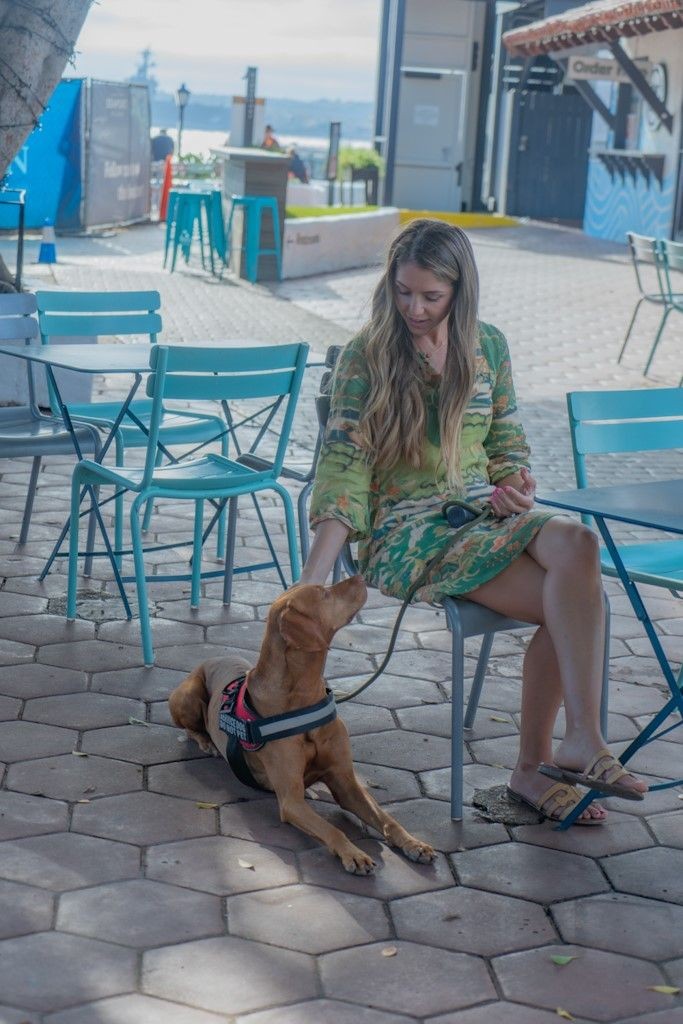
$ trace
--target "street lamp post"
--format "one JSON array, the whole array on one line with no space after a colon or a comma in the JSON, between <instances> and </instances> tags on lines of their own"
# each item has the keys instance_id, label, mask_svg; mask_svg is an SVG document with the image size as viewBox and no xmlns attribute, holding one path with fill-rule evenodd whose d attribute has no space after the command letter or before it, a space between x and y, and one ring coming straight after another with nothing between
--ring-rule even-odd
<instances>
[{"instance_id":1,"label":"street lamp post","mask_svg":"<svg viewBox=\"0 0 683 1024\"><path fill-rule=\"evenodd\" d=\"M178 150L177 155L179 161L182 153L182 134L184 123L184 113L190 97L190 91L184 83L176 90L176 101L178 108L179 119L178 140Z\"/></svg>"}]
</instances>

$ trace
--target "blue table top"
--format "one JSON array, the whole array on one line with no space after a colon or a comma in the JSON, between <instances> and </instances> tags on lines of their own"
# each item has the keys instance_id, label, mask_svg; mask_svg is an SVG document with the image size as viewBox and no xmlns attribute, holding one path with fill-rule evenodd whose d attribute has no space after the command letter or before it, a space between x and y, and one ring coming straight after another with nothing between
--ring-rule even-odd
<instances>
[{"instance_id":1,"label":"blue table top","mask_svg":"<svg viewBox=\"0 0 683 1024\"><path fill-rule=\"evenodd\" d=\"M599 515L607 519L683 534L683 478L663 481L646 481L637 483L585 488L554 492L536 499L539 503L587 514Z\"/></svg>"}]
</instances>

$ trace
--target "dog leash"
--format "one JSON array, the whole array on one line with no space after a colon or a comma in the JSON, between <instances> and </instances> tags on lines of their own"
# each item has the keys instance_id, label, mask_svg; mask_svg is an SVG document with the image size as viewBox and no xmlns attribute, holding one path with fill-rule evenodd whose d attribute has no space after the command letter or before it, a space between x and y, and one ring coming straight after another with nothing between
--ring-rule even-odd
<instances>
[{"instance_id":1,"label":"dog leash","mask_svg":"<svg viewBox=\"0 0 683 1024\"><path fill-rule=\"evenodd\" d=\"M444 505L442 511L444 517L454 528L454 534L444 549L433 556L416 580L411 586L398 613L391 635L387 652L381 664L368 679L351 691L341 693L333 692L336 703L341 703L353 699L369 687L384 671L392 655L402 619L416 592L427 580L435 568L440 564L455 545L461 541L465 534L491 515L492 509L488 503L482 508L462 499L453 499ZM468 513L472 518L459 521Z\"/></svg>"}]
</instances>

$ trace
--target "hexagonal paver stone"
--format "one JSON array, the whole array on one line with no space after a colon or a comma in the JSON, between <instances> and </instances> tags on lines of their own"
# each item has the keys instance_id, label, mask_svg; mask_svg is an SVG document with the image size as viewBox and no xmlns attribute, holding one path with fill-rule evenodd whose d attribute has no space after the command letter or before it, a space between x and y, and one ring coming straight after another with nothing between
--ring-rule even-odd
<instances>
[{"instance_id":1,"label":"hexagonal paver stone","mask_svg":"<svg viewBox=\"0 0 683 1024\"><path fill-rule=\"evenodd\" d=\"M351 1005L333 1000L319 999L304 1003L263 1011L238 1017L235 1024L417 1024L416 1018L402 1015L398 1016L392 1013L386 1013L365 1007Z\"/></svg>"},{"instance_id":2,"label":"hexagonal paver stone","mask_svg":"<svg viewBox=\"0 0 683 1024\"><path fill-rule=\"evenodd\" d=\"M75 746L78 737L77 732L52 726L19 721L17 722L0 722L0 748L3 760L7 763L71 751Z\"/></svg>"},{"instance_id":3,"label":"hexagonal paver stone","mask_svg":"<svg viewBox=\"0 0 683 1024\"><path fill-rule=\"evenodd\" d=\"M670 1008L635 1018L630 1016L627 1020L620 1021L619 1024L683 1024L683 1007L679 1006L675 1007L671 1006Z\"/></svg>"},{"instance_id":4,"label":"hexagonal paver stone","mask_svg":"<svg viewBox=\"0 0 683 1024\"><path fill-rule=\"evenodd\" d=\"M127 723L130 716L144 718L145 707L142 702L110 695L87 693L50 696L28 700L23 715L23 720L68 727L80 730L95 729Z\"/></svg>"},{"instance_id":5,"label":"hexagonal paver stone","mask_svg":"<svg viewBox=\"0 0 683 1024\"><path fill-rule=\"evenodd\" d=\"M394 901L389 905L399 938L437 945L452 950L488 956L536 946L540 943L557 941L557 934L541 908L531 903L473 889L454 888L449 890L423 894Z\"/></svg>"},{"instance_id":6,"label":"hexagonal paver stone","mask_svg":"<svg viewBox=\"0 0 683 1024\"><path fill-rule=\"evenodd\" d=\"M206 756L193 744L178 741L182 735L177 728L153 724L129 724L112 728L94 729L84 736L82 747L84 751L145 765L181 760L187 758L200 758Z\"/></svg>"},{"instance_id":7,"label":"hexagonal paver stone","mask_svg":"<svg viewBox=\"0 0 683 1024\"><path fill-rule=\"evenodd\" d=\"M605 871L614 888L621 891L665 901L683 904L683 849L673 849L669 847L661 847L653 849L633 852L605 859L602 863Z\"/></svg>"},{"instance_id":8,"label":"hexagonal paver stone","mask_svg":"<svg viewBox=\"0 0 683 1024\"><path fill-rule=\"evenodd\" d=\"M660 844L672 847L683 848L683 810L666 814L656 815L648 819L648 823Z\"/></svg>"},{"instance_id":9,"label":"hexagonal paver stone","mask_svg":"<svg viewBox=\"0 0 683 1024\"><path fill-rule=\"evenodd\" d=\"M67 827L68 815L68 808L65 803L37 797L3 791L0 794L0 841L58 831Z\"/></svg>"},{"instance_id":10,"label":"hexagonal paver stone","mask_svg":"<svg viewBox=\"0 0 683 1024\"><path fill-rule=\"evenodd\" d=\"M19 1009L0 1004L0 1020L1 1024L33 1024L37 1024L38 1017L33 1015L32 1011L25 1009Z\"/></svg>"},{"instance_id":11,"label":"hexagonal paver stone","mask_svg":"<svg viewBox=\"0 0 683 1024\"><path fill-rule=\"evenodd\" d=\"M148 771L148 790L193 800L221 804L247 800L255 805L261 803L263 798L268 799L265 794L244 785L238 781L223 758L198 756L176 763L161 764L150 767ZM194 751L196 755L200 753L199 747L189 739L186 744L189 751ZM176 730L177 736L182 738L184 734Z\"/></svg>"},{"instance_id":12,"label":"hexagonal paver stone","mask_svg":"<svg viewBox=\"0 0 683 1024\"><path fill-rule=\"evenodd\" d=\"M94 672L142 665L142 653L139 647L133 647L92 639L46 645L39 647L37 659L40 663L89 672Z\"/></svg>"},{"instance_id":13,"label":"hexagonal paver stone","mask_svg":"<svg viewBox=\"0 0 683 1024\"><path fill-rule=\"evenodd\" d=\"M438 889L453 885L453 878L446 860L442 855L438 855L433 863L426 865L413 863L399 853L381 843L365 838L358 840L351 836L355 844L372 857L376 865L374 874L364 876L348 874L343 868L340 861L326 849L320 847L300 854L299 859L303 880L308 883L382 899L390 899Z\"/></svg>"},{"instance_id":14,"label":"hexagonal paver stone","mask_svg":"<svg viewBox=\"0 0 683 1024\"><path fill-rule=\"evenodd\" d=\"M101 796L134 791L142 788L142 767L130 763L92 756L83 757L67 754L14 763L8 771L6 786L10 789L32 794L70 801L89 800Z\"/></svg>"},{"instance_id":15,"label":"hexagonal paver stone","mask_svg":"<svg viewBox=\"0 0 683 1024\"><path fill-rule=\"evenodd\" d=\"M555 945L495 958L492 965L504 995L510 1000L528 1002L532 996L535 1004L550 1009L561 1007L576 1017L581 1016L600 1021L621 1021L627 1014L642 1013L662 1008L662 994L651 991L649 987L665 984L662 974L653 964L612 953L578 946ZM563 966L556 966L550 958L554 955L577 957Z\"/></svg>"},{"instance_id":16,"label":"hexagonal paver stone","mask_svg":"<svg viewBox=\"0 0 683 1024\"><path fill-rule=\"evenodd\" d=\"M35 647L26 644L5 640L0 648L0 665L7 666L19 666L25 663L32 662L35 654Z\"/></svg>"},{"instance_id":17,"label":"hexagonal paver stone","mask_svg":"<svg viewBox=\"0 0 683 1024\"><path fill-rule=\"evenodd\" d=\"M203 627L199 624L184 623L156 616L152 621L153 641L155 647L160 647L175 645L179 643L195 644L203 641L204 633ZM139 648L140 643L139 624L135 619L129 621L123 620L103 622L98 629L98 638L107 641L124 644Z\"/></svg>"},{"instance_id":18,"label":"hexagonal paver stone","mask_svg":"<svg viewBox=\"0 0 683 1024\"><path fill-rule=\"evenodd\" d=\"M224 926L219 899L214 896L144 879L137 879L103 885L67 894L61 897L56 926L60 930L140 948L156 946L175 941L181 941L224 933Z\"/></svg>"},{"instance_id":19,"label":"hexagonal paver stone","mask_svg":"<svg viewBox=\"0 0 683 1024\"><path fill-rule=\"evenodd\" d=\"M55 694L81 692L87 689L87 677L85 673L67 670L57 667L33 663L22 666L20 670L13 668L0 668L0 693L24 699Z\"/></svg>"},{"instance_id":20,"label":"hexagonal paver stone","mask_svg":"<svg viewBox=\"0 0 683 1024\"><path fill-rule=\"evenodd\" d=\"M31 615L45 611L48 603L46 598L41 598L33 596L21 594L11 593L7 591L3 591L2 603L0 601L0 617L7 617Z\"/></svg>"},{"instance_id":21,"label":"hexagonal paver stone","mask_svg":"<svg viewBox=\"0 0 683 1024\"><path fill-rule=\"evenodd\" d=\"M258 844L232 839L212 836L212 837L158 845L148 850L146 874L151 878L220 895L225 895L291 884L298 881L294 855L286 850L271 851Z\"/></svg>"},{"instance_id":22,"label":"hexagonal paver stone","mask_svg":"<svg viewBox=\"0 0 683 1024\"><path fill-rule=\"evenodd\" d=\"M431 844L434 848L444 852L449 852L509 842L509 836L504 826L498 823L485 821L468 807L464 807L463 821L452 821L443 802L423 798L386 805L385 810L397 819L408 832Z\"/></svg>"},{"instance_id":23,"label":"hexagonal paver stone","mask_svg":"<svg viewBox=\"0 0 683 1024\"><path fill-rule=\"evenodd\" d=\"M359 704L350 701L339 705L339 713L350 734L354 736L370 733L377 733L396 728L390 709L386 708Z\"/></svg>"},{"instance_id":24,"label":"hexagonal paver stone","mask_svg":"<svg viewBox=\"0 0 683 1024\"><path fill-rule=\"evenodd\" d=\"M44 1019L44 1024L95 1024L100 1021L109 1024L226 1024L226 1017L140 994L128 994L107 999L47 1015Z\"/></svg>"},{"instance_id":25,"label":"hexagonal paver stone","mask_svg":"<svg viewBox=\"0 0 683 1024\"><path fill-rule=\"evenodd\" d=\"M384 674L365 691L354 698L354 703L377 706L389 709L414 706L421 704L437 704L443 702L444 696L436 682L422 678L408 679L402 676ZM335 681L335 690L350 691L364 681L368 675L351 676L347 673Z\"/></svg>"},{"instance_id":26,"label":"hexagonal paver stone","mask_svg":"<svg viewBox=\"0 0 683 1024\"><path fill-rule=\"evenodd\" d=\"M46 645L62 642L73 642L94 637L94 623L79 619L69 623L63 616L41 614L11 618L5 618L2 623L2 638L22 643Z\"/></svg>"},{"instance_id":27,"label":"hexagonal paver stone","mask_svg":"<svg viewBox=\"0 0 683 1024\"><path fill-rule=\"evenodd\" d=\"M136 955L134 951L102 942L70 935L49 932L0 941L0 991L10 1004L25 1006L34 1010L50 1011L94 999L129 991L136 985Z\"/></svg>"},{"instance_id":28,"label":"hexagonal paver stone","mask_svg":"<svg viewBox=\"0 0 683 1024\"><path fill-rule=\"evenodd\" d=\"M585 857L519 844L510 844L451 855L461 884L534 901L545 904L607 890L608 886L597 865Z\"/></svg>"},{"instance_id":29,"label":"hexagonal paver stone","mask_svg":"<svg viewBox=\"0 0 683 1024\"><path fill-rule=\"evenodd\" d=\"M314 848L319 845L318 841L306 835L299 829L286 822L281 822L277 800L264 795L264 799L234 803L222 807L220 811L220 829L222 834L235 838L250 840L269 846L282 847L293 850L304 850ZM334 820L335 826L345 829L350 836L348 828L352 820L337 810L337 805L319 800L308 800L315 811L328 820Z\"/></svg>"},{"instance_id":30,"label":"hexagonal paver stone","mask_svg":"<svg viewBox=\"0 0 683 1024\"><path fill-rule=\"evenodd\" d=\"M140 871L140 853L136 847L95 838L62 832L49 835L26 838L0 844L0 876L56 891L62 891L99 883L138 876Z\"/></svg>"},{"instance_id":31,"label":"hexagonal paver stone","mask_svg":"<svg viewBox=\"0 0 683 1024\"><path fill-rule=\"evenodd\" d=\"M0 880L0 906L4 907L0 919L0 939L46 930L51 926L53 907L53 898L46 891L8 881ZM0 1010L0 1021L3 1014Z\"/></svg>"},{"instance_id":32,"label":"hexagonal paver stone","mask_svg":"<svg viewBox=\"0 0 683 1024\"><path fill-rule=\"evenodd\" d=\"M559 1020L557 1013L514 1003L500 1001L450 1014L440 1015L425 1020L424 1024L558 1024Z\"/></svg>"},{"instance_id":33,"label":"hexagonal paver stone","mask_svg":"<svg viewBox=\"0 0 683 1024\"><path fill-rule=\"evenodd\" d=\"M72 827L74 831L107 838L145 845L198 836L215 834L216 828L215 812L209 808L198 807L196 803L147 792L140 792L98 799L87 805L78 805L74 810Z\"/></svg>"},{"instance_id":34,"label":"hexagonal paver stone","mask_svg":"<svg viewBox=\"0 0 683 1024\"><path fill-rule=\"evenodd\" d=\"M381 902L344 893L326 891L320 888L297 885L228 898L228 927L230 934L258 941L273 942L276 935L278 945L307 953L317 954L387 938L391 932Z\"/></svg>"},{"instance_id":35,"label":"hexagonal paver stone","mask_svg":"<svg viewBox=\"0 0 683 1024\"><path fill-rule=\"evenodd\" d=\"M154 667L140 667L122 670L96 672L93 678L91 688L93 692L101 692L149 701L166 699L172 690L182 681L183 673L164 669L155 665Z\"/></svg>"},{"instance_id":36,"label":"hexagonal paver stone","mask_svg":"<svg viewBox=\"0 0 683 1024\"><path fill-rule=\"evenodd\" d=\"M550 822L546 821L540 824L520 826L514 829L515 839L522 842L592 857L612 856L623 852L654 846L654 842L643 822L638 819L611 809L608 804L604 804L610 813L606 823L599 827L573 827L564 831L557 831Z\"/></svg>"},{"instance_id":37,"label":"hexagonal paver stone","mask_svg":"<svg viewBox=\"0 0 683 1024\"><path fill-rule=\"evenodd\" d=\"M473 795L476 790L489 788L494 786L508 784L510 777L510 772L506 769L493 766L477 764L465 764L463 772L463 798L465 803L471 804ZM450 801L451 767L432 771L421 773L420 780L428 796L438 800Z\"/></svg>"},{"instance_id":38,"label":"hexagonal paver stone","mask_svg":"<svg viewBox=\"0 0 683 1024\"><path fill-rule=\"evenodd\" d=\"M226 1014L235 1014L318 996L318 986L313 959L303 954L230 937L193 941L144 953L142 984L145 992L196 1007Z\"/></svg>"},{"instance_id":39,"label":"hexagonal paver stone","mask_svg":"<svg viewBox=\"0 0 683 1024\"><path fill-rule=\"evenodd\" d=\"M0 696L0 721L11 721L17 719L21 706L21 701L16 698Z\"/></svg>"},{"instance_id":40,"label":"hexagonal paver stone","mask_svg":"<svg viewBox=\"0 0 683 1024\"><path fill-rule=\"evenodd\" d=\"M483 961L460 953L400 941L391 944L397 953L389 957L382 955L388 944L382 943L327 954L318 961L325 995L365 1005L370 999L374 1008L411 1014L420 1017L453 1010L497 997Z\"/></svg>"},{"instance_id":41,"label":"hexagonal paver stone","mask_svg":"<svg viewBox=\"0 0 683 1024\"><path fill-rule=\"evenodd\" d=\"M372 763L418 771L430 770L451 765L451 748L450 741L437 736L412 732L397 732L393 730L385 732L353 737L353 757L365 763Z\"/></svg>"},{"instance_id":42,"label":"hexagonal paver stone","mask_svg":"<svg viewBox=\"0 0 683 1024\"><path fill-rule=\"evenodd\" d=\"M647 959L660 961L683 955L683 907L620 893L610 893L556 905L551 910L563 941Z\"/></svg>"}]
</instances>

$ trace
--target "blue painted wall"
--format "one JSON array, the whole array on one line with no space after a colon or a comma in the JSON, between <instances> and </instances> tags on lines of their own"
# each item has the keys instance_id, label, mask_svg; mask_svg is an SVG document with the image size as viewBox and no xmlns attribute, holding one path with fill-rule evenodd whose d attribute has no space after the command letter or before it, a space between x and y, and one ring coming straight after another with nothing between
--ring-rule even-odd
<instances>
[{"instance_id":1,"label":"blue painted wall","mask_svg":"<svg viewBox=\"0 0 683 1024\"><path fill-rule=\"evenodd\" d=\"M620 174L611 175L598 159L590 159L589 164L588 180L584 221L584 230L588 235L625 243L627 231L658 237L669 237L672 222L675 192L675 175L665 177L661 186L652 176L649 185L641 175L637 175L635 181L627 174L623 180Z\"/></svg>"},{"instance_id":2,"label":"blue painted wall","mask_svg":"<svg viewBox=\"0 0 683 1024\"><path fill-rule=\"evenodd\" d=\"M25 227L40 228L47 218L60 228L76 228L80 226L81 180L81 101L82 79L62 80L57 86L41 119L41 125L33 131L9 168L5 182L8 188L26 190ZM16 227L16 213L0 206L0 227Z\"/></svg>"}]
</instances>

